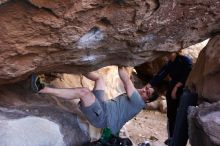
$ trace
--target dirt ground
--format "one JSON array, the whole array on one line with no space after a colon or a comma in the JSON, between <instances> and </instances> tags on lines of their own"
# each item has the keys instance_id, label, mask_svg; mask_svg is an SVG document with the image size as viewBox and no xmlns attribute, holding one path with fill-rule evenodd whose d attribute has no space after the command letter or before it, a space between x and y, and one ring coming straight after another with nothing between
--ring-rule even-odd
<instances>
[{"instance_id":1,"label":"dirt ground","mask_svg":"<svg viewBox=\"0 0 220 146\"><path fill-rule=\"evenodd\" d=\"M164 142L167 138L167 119L166 114L156 111L142 110L137 116L128 122L126 124L124 129L126 129L127 133L135 146L140 143L142 143L145 141L149 141L151 144L151 146L166 146L164 143ZM189 146L190 146L190 144L186 145Z\"/></svg>"},{"instance_id":2,"label":"dirt ground","mask_svg":"<svg viewBox=\"0 0 220 146\"><path fill-rule=\"evenodd\" d=\"M125 128L131 140L133 141L134 145L141 143L147 140L148 141L149 141L153 144L151 145L160 146L164 146L163 142L166 140L167 136L167 132L166 128L167 122L166 114L162 114L162 113L155 111L144 110L141 112L134 118L133 119L126 123Z\"/></svg>"}]
</instances>

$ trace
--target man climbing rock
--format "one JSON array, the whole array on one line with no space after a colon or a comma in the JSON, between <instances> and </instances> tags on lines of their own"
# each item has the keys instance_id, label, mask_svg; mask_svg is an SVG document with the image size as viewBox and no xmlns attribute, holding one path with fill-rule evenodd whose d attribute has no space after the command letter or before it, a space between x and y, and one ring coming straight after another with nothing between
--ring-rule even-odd
<instances>
[{"instance_id":1,"label":"man climbing rock","mask_svg":"<svg viewBox=\"0 0 220 146\"><path fill-rule=\"evenodd\" d=\"M76 99L80 99L79 106L80 109L84 114L91 124L98 128L109 128L114 135L116 135L125 123L131 119L142 110L143 107L145 107L145 103L155 97L153 96L158 96L156 91L152 88L144 87L140 89L136 89L131 81L129 76L124 67L119 67L118 72L124 86L126 93L119 96L110 100L104 101L104 94L105 86L103 78L99 76L99 74L95 72L91 72L84 75L90 80L95 81L94 89L91 91L87 88L83 87L64 89L53 88L44 86L42 84L37 76L32 76L32 80L31 85L33 90L38 93L44 93L51 94L63 99L69 100Z\"/></svg>"}]
</instances>

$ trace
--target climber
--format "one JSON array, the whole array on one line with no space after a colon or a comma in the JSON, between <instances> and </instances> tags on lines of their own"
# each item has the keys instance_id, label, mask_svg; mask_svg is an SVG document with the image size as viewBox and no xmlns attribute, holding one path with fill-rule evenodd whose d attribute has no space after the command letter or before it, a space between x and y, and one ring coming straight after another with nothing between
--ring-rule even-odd
<instances>
[{"instance_id":1,"label":"climber","mask_svg":"<svg viewBox=\"0 0 220 146\"><path fill-rule=\"evenodd\" d=\"M78 98L80 99L79 106L80 109L84 114L91 124L98 128L109 128L114 135L117 134L124 124L131 119L145 107L145 102L151 101L153 99L158 95L156 91L152 88L144 87L140 89L136 89L131 81L129 76L124 67L119 67L118 72L124 86L126 93L119 96L115 98L110 100L104 101L104 93L105 87L104 80L96 72L92 72L85 74L87 78L96 82L92 91L87 88L83 87L64 89L53 88L45 86L41 83L39 79L36 75L32 75L31 84L32 90L38 93L46 93L54 95L63 99L69 100Z\"/></svg>"}]
</instances>

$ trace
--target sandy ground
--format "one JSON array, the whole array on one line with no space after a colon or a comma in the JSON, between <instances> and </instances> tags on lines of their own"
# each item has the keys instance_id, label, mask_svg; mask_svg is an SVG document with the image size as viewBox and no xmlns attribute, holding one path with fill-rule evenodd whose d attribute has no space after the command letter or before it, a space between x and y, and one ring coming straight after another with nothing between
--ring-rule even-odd
<instances>
[{"instance_id":1,"label":"sandy ground","mask_svg":"<svg viewBox=\"0 0 220 146\"><path fill-rule=\"evenodd\" d=\"M125 126L128 134L130 138L133 142L135 145L139 143L141 143L147 140L148 141L149 141L153 144L151 145L160 146L166 146L162 143L167 139L166 121L167 121L166 115L156 111L152 111L144 110L141 112L134 118L128 122L127 122Z\"/></svg>"},{"instance_id":2,"label":"sandy ground","mask_svg":"<svg viewBox=\"0 0 220 146\"><path fill-rule=\"evenodd\" d=\"M135 146L140 143L142 143L145 141L149 141L151 144L151 146L166 146L164 143L164 142L167 138L167 119L166 114L156 111L142 110L137 116L128 122L126 124L124 130L125 131L127 131L127 133ZM190 146L189 142L186 146ZM124 134L126 132L122 133Z\"/></svg>"}]
</instances>

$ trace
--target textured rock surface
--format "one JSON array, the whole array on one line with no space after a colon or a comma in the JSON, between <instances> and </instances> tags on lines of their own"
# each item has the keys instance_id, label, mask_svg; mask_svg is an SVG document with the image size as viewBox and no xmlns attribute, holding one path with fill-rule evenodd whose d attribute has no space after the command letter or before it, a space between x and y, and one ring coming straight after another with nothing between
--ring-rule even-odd
<instances>
[{"instance_id":1,"label":"textured rock surface","mask_svg":"<svg viewBox=\"0 0 220 146\"><path fill-rule=\"evenodd\" d=\"M200 101L204 101L215 102L220 100L220 92L219 88L220 78L220 59L219 61L220 55L220 35L216 36L210 40L206 47L202 50L194 67L188 78L187 84L190 88L190 89L195 91L199 94L200 100Z\"/></svg>"},{"instance_id":2,"label":"textured rock surface","mask_svg":"<svg viewBox=\"0 0 220 146\"><path fill-rule=\"evenodd\" d=\"M194 64L195 64L199 55L199 54L204 47L205 49L205 47L207 44L209 40L210 39L208 39L204 41L188 47L182 50L181 49L181 54L185 55L191 58Z\"/></svg>"},{"instance_id":3,"label":"textured rock surface","mask_svg":"<svg viewBox=\"0 0 220 146\"><path fill-rule=\"evenodd\" d=\"M136 65L153 59L160 55L160 51L171 51L180 49L201 41L209 37L219 31L220 25L219 16L219 10L220 4L219 0L194 0L196 1L182 0L178 1L174 0L151 0L147 1L143 0L111 0L107 1L103 0L92 0L88 1L82 0L78 1L64 0L49 1L41 0L0 0L0 28L1 32L0 41L0 84L9 83L23 79L33 72L83 72L111 64Z\"/></svg>"},{"instance_id":4,"label":"textured rock surface","mask_svg":"<svg viewBox=\"0 0 220 146\"><path fill-rule=\"evenodd\" d=\"M201 106L197 107L190 108L189 113L188 120L189 118L189 132L190 142L192 146L220 146L220 102L213 104L208 104L208 103L200 105Z\"/></svg>"},{"instance_id":5,"label":"textured rock surface","mask_svg":"<svg viewBox=\"0 0 220 146\"><path fill-rule=\"evenodd\" d=\"M45 106L33 105L27 106L22 106L6 108L0 108L0 121L1 125L0 130L0 145L11 146L22 146L26 145L37 146L41 145L48 146L78 146L89 141L89 137L87 132L83 130L78 123L76 115L49 105Z\"/></svg>"}]
</instances>

